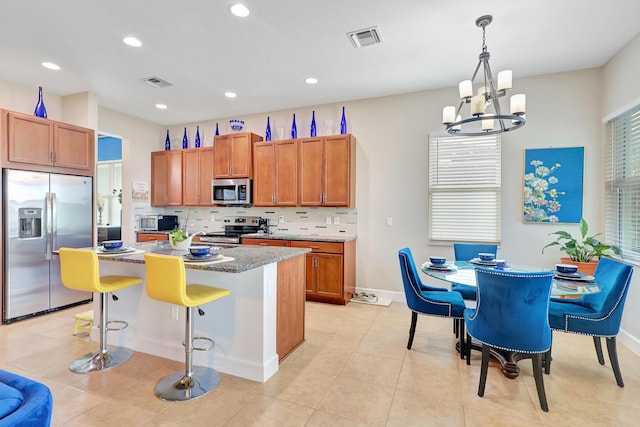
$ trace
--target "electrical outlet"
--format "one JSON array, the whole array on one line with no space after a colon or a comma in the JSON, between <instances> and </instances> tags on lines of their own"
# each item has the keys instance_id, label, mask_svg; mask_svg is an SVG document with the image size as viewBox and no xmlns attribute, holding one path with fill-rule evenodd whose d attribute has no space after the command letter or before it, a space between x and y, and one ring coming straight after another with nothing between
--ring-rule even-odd
<instances>
[{"instance_id":1,"label":"electrical outlet","mask_svg":"<svg viewBox=\"0 0 640 427\"><path fill-rule=\"evenodd\" d=\"M326 219L326 224L329 225L332 223L332 218L329 216L327 216Z\"/></svg>"},{"instance_id":2,"label":"electrical outlet","mask_svg":"<svg viewBox=\"0 0 640 427\"><path fill-rule=\"evenodd\" d=\"M387 217L386 221L387 225L388 226L392 226L393 224L393 218L391 217Z\"/></svg>"},{"instance_id":3,"label":"electrical outlet","mask_svg":"<svg viewBox=\"0 0 640 427\"><path fill-rule=\"evenodd\" d=\"M281 214L278 218L278 222L282 224L283 223L285 222L283 214L282 216Z\"/></svg>"},{"instance_id":4,"label":"electrical outlet","mask_svg":"<svg viewBox=\"0 0 640 427\"><path fill-rule=\"evenodd\" d=\"M210 217L210 222L215 222L215 214L211 214Z\"/></svg>"},{"instance_id":5,"label":"electrical outlet","mask_svg":"<svg viewBox=\"0 0 640 427\"><path fill-rule=\"evenodd\" d=\"M334 216L333 221L334 224L340 224L340 218L338 216Z\"/></svg>"}]
</instances>

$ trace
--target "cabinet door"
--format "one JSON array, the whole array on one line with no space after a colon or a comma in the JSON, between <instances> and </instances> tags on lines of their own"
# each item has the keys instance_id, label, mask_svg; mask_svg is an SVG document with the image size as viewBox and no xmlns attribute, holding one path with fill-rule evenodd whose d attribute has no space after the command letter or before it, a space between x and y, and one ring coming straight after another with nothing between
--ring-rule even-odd
<instances>
[{"instance_id":1,"label":"cabinet door","mask_svg":"<svg viewBox=\"0 0 640 427\"><path fill-rule=\"evenodd\" d=\"M214 162L214 152L213 147L205 147L200 149L199 166L200 173L199 180L199 193L198 204L204 206L209 206L213 205L212 198L212 186Z\"/></svg>"},{"instance_id":2,"label":"cabinet door","mask_svg":"<svg viewBox=\"0 0 640 427\"><path fill-rule=\"evenodd\" d=\"M188 149L182 151L182 182L183 204L186 205L197 205L199 201L200 167L200 149Z\"/></svg>"},{"instance_id":3,"label":"cabinet door","mask_svg":"<svg viewBox=\"0 0 640 427\"><path fill-rule=\"evenodd\" d=\"M356 190L352 186L352 173L355 174L352 170L351 135L341 135L333 137L325 137L324 156L325 154L324 176L323 180L324 194L323 204L326 206L350 206L351 202L351 192Z\"/></svg>"},{"instance_id":4,"label":"cabinet door","mask_svg":"<svg viewBox=\"0 0 640 427\"><path fill-rule=\"evenodd\" d=\"M54 162L56 166L86 170L93 170L95 138L92 130L61 123L55 123L54 128Z\"/></svg>"},{"instance_id":5,"label":"cabinet door","mask_svg":"<svg viewBox=\"0 0 640 427\"><path fill-rule=\"evenodd\" d=\"M52 165L54 131L53 133L53 122L46 120L20 114L8 113L8 161L44 165Z\"/></svg>"},{"instance_id":6,"label":"cabinet door","mask_svg":"<svg viewBox=\"0 0 640 427\"><path fill-rule=\"evenodd\" d=\"M275 147L275 201L277 206L297 206L297 147L297 140L293 139L276 142Z\"/></svg>"},{"instance_id":7,"label":"cabinet door","mask_svg":"<svg viewBox=\"0 0 640 427\"><path fill-rule=\"evenodd\" d=\"M305 262L306 288L306 295L315 295L315 290L317 278L317 270L315 267L315 255L311 253L307 253L305 257Z\"/></svg>"},{"instance_id":8,"label":"cabinet door","mask_svg":"<svg viewBox=\"0 0 640 427\"><path fill-rule=\"evenodd\" d=\"M151 152L152 163L151 168L152 181L151 182L151 206L180 206L182 203L182 154L181 150L170 150L170 151Z\"/></svg>"},{"instance_id":9,"label":"cabinet door","mask_svg":"<svg viewBox=\"0 0 640 427\"><path fill-rule=\"evenodd\" d=\"M299 182L298 190L299 194L298 201L300 206L318 206L322 205L323 191L323 142L321 138L306 138L298 141L298 184Z\"/></svg>"},{"instance_id":10,"label":"cabinet door","mask_svg":"<svg viewBox=\"0 0 640 427\"><path fill-rule=\"evenodd\" d=\"M246 133L244 134L231 135L230 142L231 140L230 172L230 176L234 178L248 178L252 176L252 166L251 157L252 148L250 134Z\"/></svg>"},{"instance_id":11,"label":"cabinet door","mask_svg":"<svg viewBox=\"0 0 640 427\"><path fill-rule=\"evenodd\" d=\"M253 202L254 206L274 206L276 194L275 187L276 180L274 172L275 154L275 142L259 142L254 145L254 168L253 191Z\"/></svg>"},{"instance_id":12,"label":"cabinet door","mask_svg":"<svg viewBox=\"0 0 640 427\"><path fill-rule=\"evenodd\" d=\"M317 279L315 290L316 295L321 296L341 298L343 297L343 278L342 255L328 254L315 254L316 259Z\"/></svg>"},{"instance_id":13,"label":"cabinet door","mask_svg":"<svg viewBox=\"0 0 640 427\"><path fill-rule=\"evenodd\" d=\"M223 135L214 137L214 178L226 178L230 177L231 142L230 135Z\"/></svg>"}]
</instances>

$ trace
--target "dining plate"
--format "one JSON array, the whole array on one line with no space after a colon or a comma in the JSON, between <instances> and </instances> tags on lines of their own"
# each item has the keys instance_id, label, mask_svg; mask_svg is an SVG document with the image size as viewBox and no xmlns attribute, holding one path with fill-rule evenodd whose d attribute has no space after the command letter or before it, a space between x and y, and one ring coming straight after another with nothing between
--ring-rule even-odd
<instances>
[{"instance_id":1,"label":"dining plate","mask_svg":"<svg viewBox=\"0 0 640 427\"><path fill-rule=\"evenodd\" d=\"M578 273L569 274L565 274L556 272L554 275L554 278L565 281L591 282L595 280L593 276L578 272Z\"/></svg>"},{"instance_id":2,"label":"dining plate","mask_svg":"<svg viewBox=\"0 0 640 427\"><path fill-rule=\"evenodd\" d=\"M106 249L102 246L98 246L95 251L100 254L120 254L134 252L136 249L132 247L123 247L115 249Z\"/></svg>"},{"instance_id":3,"label":"dining plate","mask_svg":"<svg viewBox=\"0 0 640 427\"><path fill-rule=\"evenodd\" d=\"M497 265L497 263L495 259L490 261L486 261L482 260L479 258L474 258L470 260L469 263L477 265L486 266L492 266L492 267Z\"/></svg>"},{"instance_id":4,"label":"dining plate","mask_svg":"<svg viewBox=\"0 0 640 427\"><path fill-rule=\"evenodd\" d=\"M183 257L184 260L190 262L207 262L219 260L225 257L223 256L225 255L219 254L215 256L210 255L202 256L194 256L190 254L184 254Z\"/></svg>"},{"instance_id":5,"label":"dining plate","mask_svg":"<svg viewBox=\"0 0 640 427\"><path fill-rule=\"evenodd\" d=\"M453 264L436 265L431 263L432 262L424 262L423 267L436 271L443 271L448 272L457 270L457 267Z\"/></svg>"}]
</instances>

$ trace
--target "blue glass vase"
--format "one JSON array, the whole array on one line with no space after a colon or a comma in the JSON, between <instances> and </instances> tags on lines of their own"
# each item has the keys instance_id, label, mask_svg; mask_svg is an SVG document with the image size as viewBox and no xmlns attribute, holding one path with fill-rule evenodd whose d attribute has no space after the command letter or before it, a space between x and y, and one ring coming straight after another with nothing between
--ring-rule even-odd
<instances>
[{"instance_id":1,"label":"blue glass vase","mask_svg":"<svg viewBox=\"0 0 640 427\"><path fill-rule=\"evenodd\" d=\"M184 149L188 149L188 141L187 130L185 126L184 131L182 144L182 148Z\"/></svg>"},{"instance_id":2,"label":"blue glass vase","mask_svg":"<svg viewBox=\"0 0 640 427\"><path fill-rule=\"evenodd\" d=\"M199 126L197 126L197 129L195 139L195 148L200 148L201 144L201 142L199 132Z\"/></svg>"},{"instance_id":3,"label":"blue glass vase","mask_svg":"<svg viewBox=\"0 0 640 427\"><path fill-rule=\"evenodd\" d=\"M43 101L42 88L43 87L39 87L39 91L38 100L34 111L34 115L38 117L47 118L47 114L45 106Z\"/></svg>"},{"instance_id":4,"label":"blue glass vase","mask_svg":"<svg viewBox=\"0 0 640 427\"><path fill-rule=\"evenodd\" d=\"M265 134L265 140L267 141L271 141L272 138L271 133L270 120L269 115L267 119L267 124Z\"/></svg>"},{"instance_id":5,"label":"blue glass vase","mask_svg":"<svg viewBox=\"0 0 640 427\"><path fill-rule=\"evenodd\" d=\"M216 123L216 125L215 136L219 136L218 123Z\"/></svg>"},{"instance_id":6,"label":"blue glass vase","mask_svg":"<svg viewBox=\"0 0 640 427\"><path fill-rule=\"evenodd\" d=\"M310 135L311 137L315 137L316 135L316 128L315 115L315 111L312 111L312 118L310 130Z\"/></svg>"},{"instance_id":7,"label":"blue glass vase","mask_svg":"<svg viewBox=\"0 0 640 427\"><path fill-rule=\"evenodd\" d=\"M345 108L343 105L342 110L342 115L340 129L340 134L346 134L347 132L347 125L345 113Z\"/></svg>"},{"instance_id":8,"label":"blue glass vase","mask_svg":"<svg viewBox=\"0 0 640 427\"><path fill-rule=\"evenodd\" d=\"M165 150L169 150L171 149L171 145L169 133L169 129L167 129L167 132L165 142Z\"/></svg>"},{"instance_id":9,"label":"blue glass vase","mask_svg":"<svg viewBox=\"0 0 640 427\"><path fill-rule=\"evenodd\" d=\"M291 137L292 139L296 139L297 137L297 130L295 114L294 112L293 116L293 120L291 130Z\"/></svg>"}]
</instances>

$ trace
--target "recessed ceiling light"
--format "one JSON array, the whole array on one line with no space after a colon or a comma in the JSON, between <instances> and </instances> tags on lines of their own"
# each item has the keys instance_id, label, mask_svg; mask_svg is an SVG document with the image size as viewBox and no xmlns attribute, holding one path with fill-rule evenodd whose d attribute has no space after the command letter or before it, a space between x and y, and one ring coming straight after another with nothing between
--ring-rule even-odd
<instances>
[{"instance_id":1,"label":"recessed ceiling light","mask_svg":"<svg viewBox=\"0 0 640 427\"><path fill-rule=\"evenodd\" d=\"M164 110L168 108L167 105L163 104L156 104L156 108L159 109Z\"/></svg>"},{"instance_id":2,"label":"recessed ceiling light","mask_svg":"<svg viewBox=\"0 0 640 427\"><path fill-rule=\"evenodd\" d=\"M313 77L309 77L305 79L305 81L306 83L312 85L317 83L318 81L319 80Z\"/></svg>"},{"instance_id":3,"label":"recessed ceiling light","mask_svg":"<svg viewBox=\"0 0 640 427\"><path fill-rule=\"evenodd\" d=\"M231 13L236 16L242 18L247 17L250 13L249 9L244 5L240 3L238 3L233 5L229 8Z\"/></svg>"},{"instance_id":4,"label":"recessed ceiling light","mask_svg":"<svg viewBox=\"0 0 640 427\"><path fill-rule=\"evenodd\" d=\"M225 92L225 96L229 98L234 98L238 95L236 93L232 92Z\"/></svg>"},{"instance_id":5,"label":"recessed ceiling light","mask_svg":"<svg viewBox=\"0 0 640 427\"><path fill-rule=\"evenodd\" d=\"M140 47L142 44L142 42L136 38L131 36L127 36L129 37L124 37L122 41L126 44L133 47Z\"/></svg>"},{"instance_id":6,"label":"recessed ceiling light","mask_svg":"<svg viewBox=\"0 0 640 427\"><path fill-rule=\"evenodd\" d=\"M57 65L57 64L50 62L42 62L42 66L48 69L55 70L60 70L60 66Z\"/></svg>"}]
</instances>

